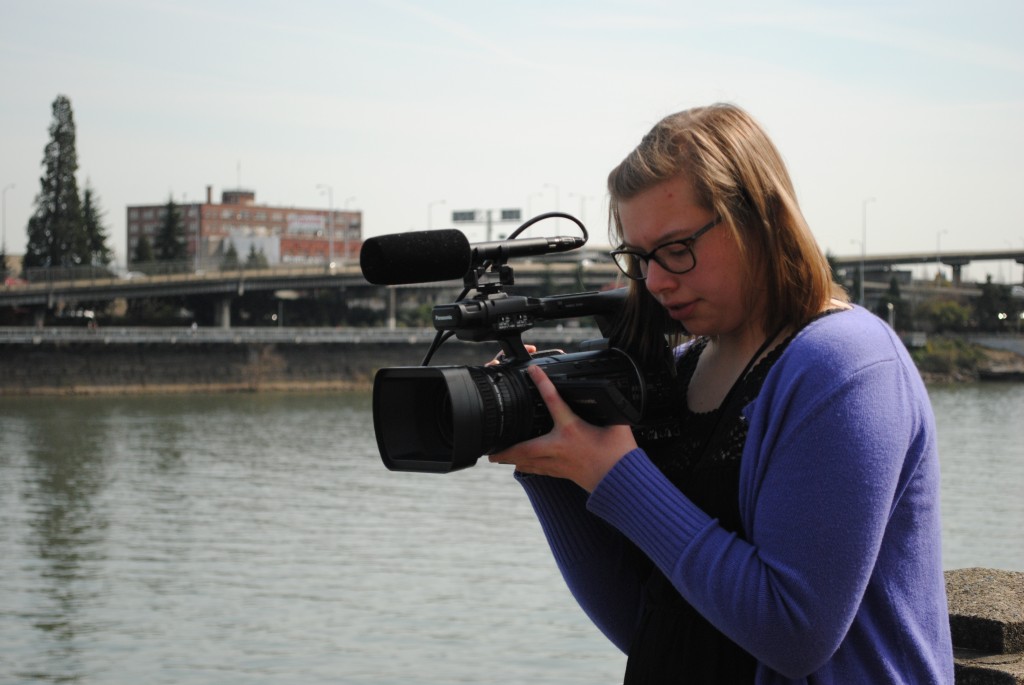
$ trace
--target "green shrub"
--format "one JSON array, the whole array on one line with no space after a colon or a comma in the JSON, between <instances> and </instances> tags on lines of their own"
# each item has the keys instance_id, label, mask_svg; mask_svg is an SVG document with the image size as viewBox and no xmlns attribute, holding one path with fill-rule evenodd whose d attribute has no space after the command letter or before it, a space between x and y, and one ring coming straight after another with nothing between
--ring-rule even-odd
<instances>
[{"instance_id":1,"label":"green shrub","mask_svg":"<svg viewBox=\"0 0 1024 685\"><path fill-rule=\"evenodd\" d=\"M978 346L956 338L936 336L930 336L925 346L912 350L911 355L921 372L947 374L956 371L975 373L985 356Z\"/></svg>"}]
</instances>

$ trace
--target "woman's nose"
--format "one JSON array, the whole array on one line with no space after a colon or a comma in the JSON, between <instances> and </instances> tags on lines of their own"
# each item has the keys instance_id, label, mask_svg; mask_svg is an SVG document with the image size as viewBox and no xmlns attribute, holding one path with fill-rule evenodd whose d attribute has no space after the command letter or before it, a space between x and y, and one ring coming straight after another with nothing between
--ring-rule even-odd
<instances>
[{"instance_id":1,"label":"woman's nose","mask_svg":"<svg viewBox=\"0 0 1024 685\"><path fill-rule=\"evenodd\" d=\"M665 291L673 287L675 275L665 269L656 261L652 259L648 264L647 275L645 282L647 289L653 294Z\"/></svg>"}]
</instances>

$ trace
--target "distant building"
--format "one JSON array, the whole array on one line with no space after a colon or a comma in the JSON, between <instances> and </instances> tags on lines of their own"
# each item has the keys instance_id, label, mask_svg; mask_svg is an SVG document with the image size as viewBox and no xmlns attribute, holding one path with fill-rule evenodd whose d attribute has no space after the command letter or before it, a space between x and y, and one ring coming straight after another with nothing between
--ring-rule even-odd
<instances>
[{"instance_id":1,"label":"distant building","mask_svg":"<svg viewBox=\"0 0 1024 685\"><path fill-rule=\"evenodd\" d=\"M243 264L251 249L265 256L269 264L324 264L357 257L362 241L362 211L314 208L274 207L256 204L254 190L223 190L220 204L213 203L211 186L206 187L206 202L177 204L184 228L188 258L193 261L197 269L211 269L219 266L232 245ZM157 205L132 205L127 207L127 246L129 269L139 241L144 236L153 245L163 223L167 206L165 202Z\"/></svg>"}]
</instances>

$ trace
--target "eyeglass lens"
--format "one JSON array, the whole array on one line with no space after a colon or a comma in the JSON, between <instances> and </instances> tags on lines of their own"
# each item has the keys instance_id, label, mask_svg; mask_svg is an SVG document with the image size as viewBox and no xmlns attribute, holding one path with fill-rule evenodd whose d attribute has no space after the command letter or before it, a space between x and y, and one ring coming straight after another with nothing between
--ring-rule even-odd
<instances>
[{"instance_id":1,"label":"eyeglass lens","mask_svg":"<svg viewBox=\"0 0 1024 685\"><path fill-rule=\"evenodd\" d=\"M676 242L661 246L648 256L631 253L620 253L613 255L618 266L628 277L641 280L646 279L649 271L649 259L654 259L665 269L673 273L684 273L692 269L695 265L695 261L693 251L688 245Z\"/></svg>"}]
</instances>

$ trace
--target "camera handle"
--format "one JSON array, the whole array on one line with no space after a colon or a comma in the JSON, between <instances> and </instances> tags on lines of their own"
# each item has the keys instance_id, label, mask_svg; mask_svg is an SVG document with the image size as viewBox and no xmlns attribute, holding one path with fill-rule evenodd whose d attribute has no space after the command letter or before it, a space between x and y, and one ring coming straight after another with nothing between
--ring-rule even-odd
<instances>
[{"instance_id":1,"label":"camera handle","mask_svg":"<svg viewBox=\"0 0 1024 685\"><path fill-rule=\"evenodd\" d=\"M532 356L527 350L522 340L522 335L517 333L500 337L498 341L500 345L503 359L504 362L527 362L531 360Z\"/></svg>"}]
</instances>

